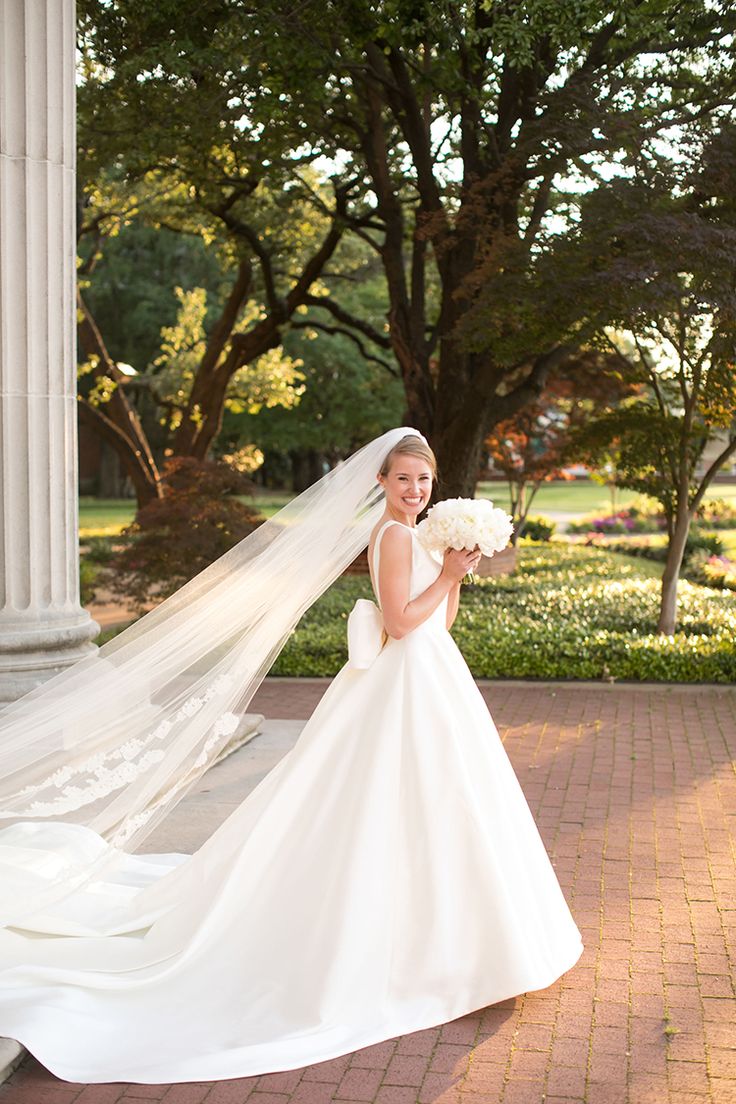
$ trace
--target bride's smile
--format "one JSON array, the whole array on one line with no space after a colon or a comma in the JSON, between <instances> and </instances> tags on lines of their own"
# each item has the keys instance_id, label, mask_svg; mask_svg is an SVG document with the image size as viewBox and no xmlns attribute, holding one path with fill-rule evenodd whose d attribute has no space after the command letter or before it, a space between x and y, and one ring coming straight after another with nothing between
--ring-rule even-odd
<instances>
[{"instance_id":1,"label":"bride's smile","mask_svg":"<svg viewBox=\"0 0 736 1104\"><path fill-rule=\"evenodd\" d=\"M416 525L416 519L429 503L432 489L433 472L428 462L420 457L409 455L402 455L399 463L394 463L388 471L379 473L378 479L386 493L386 511L393 518L411 526Z\"/></svg>"}]
</instances>

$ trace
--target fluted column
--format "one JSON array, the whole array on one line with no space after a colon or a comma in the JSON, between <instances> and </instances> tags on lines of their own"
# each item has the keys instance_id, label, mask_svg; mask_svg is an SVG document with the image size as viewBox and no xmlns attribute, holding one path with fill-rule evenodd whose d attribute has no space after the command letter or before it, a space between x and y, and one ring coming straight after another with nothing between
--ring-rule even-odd
<instances>
[{"instance_id":1,"label":"fluted column","mask_svg":"<svg viewBox=\"0 0 736 1104\"><path fill-rule=\"evenodd\" d=\"M75 201L75 0L0 0L0 493L0 701L12 700L90 651L98 627L79 603L76 412Z\"/></svg>"}]
</instances>

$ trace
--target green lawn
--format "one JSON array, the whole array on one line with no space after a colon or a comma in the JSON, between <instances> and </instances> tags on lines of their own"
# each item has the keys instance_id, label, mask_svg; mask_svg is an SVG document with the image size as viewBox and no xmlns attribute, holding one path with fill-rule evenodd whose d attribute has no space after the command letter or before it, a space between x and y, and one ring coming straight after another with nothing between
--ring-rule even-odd
<instances>
[{"instance_id":1,"label":"green lawn","mask_svg":"<svg viewBox=\"0 0 736 1104\"><path fill-rule=\"evenodd\" d=\"M611 506L610 494L607 489L587 480L571 482L567 481L553 481L541 487L534 497L530 511L532 515L543 514L547 511L578 513L582 515L597 511L609 513ZM495 505L507 510L510 508L510 497L507 484L498 482L482 482L478 484L477 496L491 499ZM635 491L618 491L616 499L618 509L629 505L639 497Z\"/></svg>"},{"instance_id":2,"label":"green lawn","mask_svg":"<svg viewBox=\"0 0 736 1104\"><path fill-rule=\"evenodd\" d=\"M585 514L597 512L608 514L611 509L611 497L608 489L588 480L554 481L542 486L533 499L531 515L544 514L546 511ZM508 510L510 503L509 493L506 483L483 482L478 485L477 496L491 498L495 505ZM706 499L723 499L736 506L736 482L713 485ZM632 491L620 490L616 497L616 509L624 508L643 497Z\"/></svg>"},{"instance_id":3,"label":"green lawn","mask_svg":"<svg viewBox=\"0 0 736 1104\"><path fill-rule=\"evenodd\" d=\"M98 499L82 495L79 500L79 529L81 538L116 535L133 520L136 508L134 499ZM247 496L242 497L243 502L254 505L263 516L270 517L290 501L293 496L287 492L279 492L273 491L253 499Z\"/></svg>"},{"instance_id":4,"label":"green lawn","mask_svg":"<svg viewBox=\"0 0 736 1104\"><path fill-rule=\"evenodd\" d=\"M79 500L79 528L81 537L100 536L114 536L126 525L132 521L135 511L135 501L128 499L98 499L82 495Z\"/></svg>"}]
</instances>

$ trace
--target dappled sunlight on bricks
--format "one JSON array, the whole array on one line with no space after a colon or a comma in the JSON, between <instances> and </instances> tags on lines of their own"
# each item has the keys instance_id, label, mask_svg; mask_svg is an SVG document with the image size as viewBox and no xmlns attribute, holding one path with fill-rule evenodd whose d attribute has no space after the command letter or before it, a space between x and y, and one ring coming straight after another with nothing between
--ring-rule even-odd
<instances>
[{"instance_id":1,"label":"dappled sunlight on bricks","mask_svg":"<svg viewBox=\"0 0 736 1104\"><path fill-rule=\"evenodd\" d=\"M736 828L736 785L730 761L736 754L736 691L727 688L512 685L495 684L482 687L587 947L577 966L544 991L522 995L447 1023L300 1070L198 1086L73 1086L55 1079L29 1061L0 1092L0 1104L122 1104L160 1099L169 1104L386 1104L736 1104L736 1006L733 983L736 960L736 870L731 832ZM271 718L308 717L327 686L326 680L266 680L251 708Z\"/></svg>"}]
</instances>

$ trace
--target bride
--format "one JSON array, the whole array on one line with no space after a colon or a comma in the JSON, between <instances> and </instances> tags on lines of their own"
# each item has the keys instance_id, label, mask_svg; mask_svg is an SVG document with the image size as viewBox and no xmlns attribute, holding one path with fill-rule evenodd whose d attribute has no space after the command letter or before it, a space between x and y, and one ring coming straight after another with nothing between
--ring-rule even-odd
<instances>
[{"instance_id":1,"label":"bride","mask_svg":"<svg viewBox=\"0 0 736 1104\"><path fill-rule=\"evenodd\" d=\"M450 634L463 577L480 555L466 550L435 558L416 539L415 521L429 501L435 472L434 454L416 431L401 428L376 439L121 636L0 714L1 816L11 823L0 832L0 1033L18 1039L57 1076L73 1081L157 1083L216 1080L298 1068L448 1020L524 992L546 988L577 961L583 947L531 814L479 691ZM244 707L301 614L367 542L372 584L385 626L385 642L368 666L346 665L337 675L294 746L194 855L133 853L144 836L226 745Z\"/></svg>"}]
</instances>

